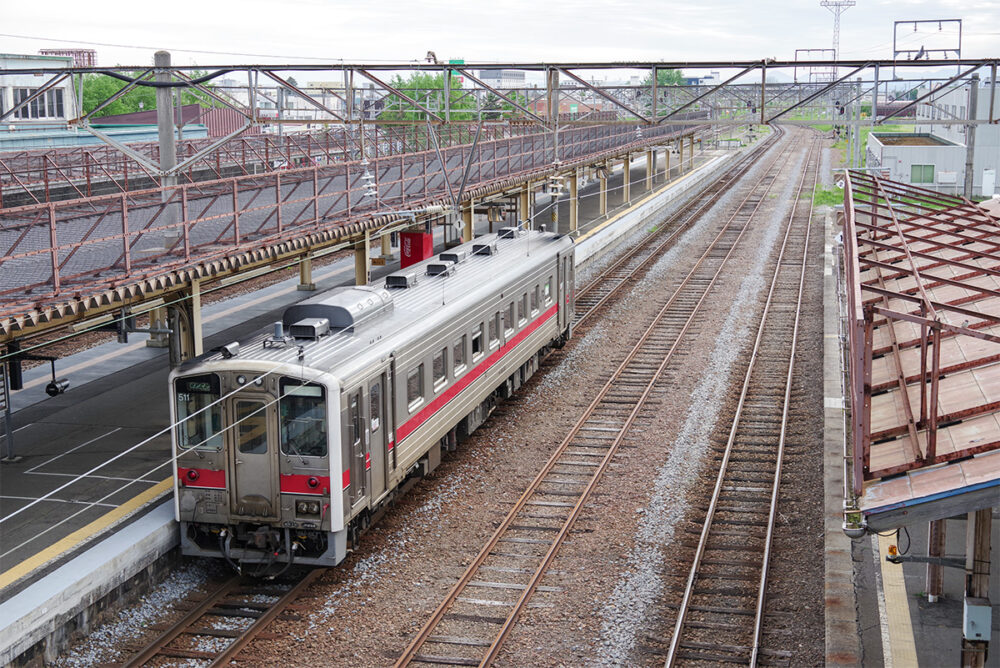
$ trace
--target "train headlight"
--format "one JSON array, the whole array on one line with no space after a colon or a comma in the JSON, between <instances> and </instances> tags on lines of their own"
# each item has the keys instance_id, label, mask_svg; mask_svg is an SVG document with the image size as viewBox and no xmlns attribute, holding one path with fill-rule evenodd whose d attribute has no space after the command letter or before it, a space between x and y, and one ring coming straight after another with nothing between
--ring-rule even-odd
<instances>
[{"instance_id":1,"label":"train headlight","mask_svg":"<svg viewBox=\"0 0 1000 668\"><path fill-rule=\"evenodd\" d=\"M245 375L237 375L236 380L237 384L241 386L245 384L247 380Z\"/></svg>"},{"instance_id":2,"label":"train headlight","mask_svg":"<svg viewBox=\"0 0 1000 668\"><path fill-rule=\"evenodd\" d=\"M296 504L296 512L299 514L308 514L309 510L309 503L305 501L298 501Z\"/></svg>"},{"instance_id":3,"label":"train headlight","mask_svg":"<svg viewBox=\"0 0 1000 668\"><path fill-rule=\"evenodd\" d=\"M314 515L319 514L320 506L318 502L311 502L309 505L309 512Z\"/></svg>"}]
</instances>

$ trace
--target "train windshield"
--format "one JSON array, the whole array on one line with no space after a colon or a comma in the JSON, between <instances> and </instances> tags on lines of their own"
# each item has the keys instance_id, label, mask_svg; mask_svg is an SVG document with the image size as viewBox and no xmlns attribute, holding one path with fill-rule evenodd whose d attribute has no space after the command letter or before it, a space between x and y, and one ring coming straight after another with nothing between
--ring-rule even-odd
<instances>
[{"instance_id":1,"label":"train windshield","mask_svg":"<svg viewBox=\"0 0 1000 668\"><path fill-rule=\"evenodd\" d=\"M214 374L178 378L175 384L177 415L177 440L180 448L200 448L218 450L222 449L222 412L220 400L220 379Z\"/></svg>"},{"instance_id":2,"label":"train windshield","mask_svg":"<svg viewBox=\"0 0 1000 668\"><path fill-rule=\"evenodd\" d=\"M289 455L324 457L328 452L325 389L320 385L303 383L299 380L290 378L280 378L279 422L281 441L281 453Z\"/></svg>"}]
</instances>

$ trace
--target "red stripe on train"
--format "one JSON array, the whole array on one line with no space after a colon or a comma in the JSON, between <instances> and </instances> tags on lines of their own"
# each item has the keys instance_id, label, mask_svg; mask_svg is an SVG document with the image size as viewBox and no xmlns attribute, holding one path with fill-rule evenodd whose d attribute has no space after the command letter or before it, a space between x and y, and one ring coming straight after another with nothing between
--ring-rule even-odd
<instances>
[{"instance_id":1,"label":"red stripe on train","mask_svg":"<svg viewBox=\"0 0 1000 668\"><path fill-rule=\"evenodd\" d=\"M196 488L226 489L226 474L225 470L216 470L178 467L177 472L178 480L182 486Z\"/></svg>"},{"instance_id":2,"label":"red stripe on train","mask_svg":"<svg viewBox=\"0 0 1000 668\"><path fill-rule=\"evenodd\" d=\"M329 493L330 489L330 477L326 476L293 474L282 474L280 477L280 489L281 493L289 493L311 495L324 495Z\"/></svg>"},{"instance_id":3,"label":"red stripe on train","mask_svg":"<svg viewBox=\"0 0 1000 668\"><path fill-rule=\"evenodd\" d=\"M550 309L533 321L512 339L477 365L417 414L399 427L396 434L400 442L403 440L434 414L509 353L521 342L548 320L556 315L558 311L558 305L553 305Z\"/></svg>"}]
</instances>

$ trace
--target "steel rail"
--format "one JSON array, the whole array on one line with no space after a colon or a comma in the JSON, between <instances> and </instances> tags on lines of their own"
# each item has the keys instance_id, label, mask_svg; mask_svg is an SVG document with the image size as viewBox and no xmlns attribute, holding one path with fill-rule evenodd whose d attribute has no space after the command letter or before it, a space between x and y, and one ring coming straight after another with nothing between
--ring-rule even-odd
<instances>
[{"instance_id":1,"label":"steel rail","mask_svg":"<svg viewBox=\"0 0 1000 668\"><path fill-rule=\"evenodd\" d=\"M241 580L240 576L234 575L211 593L199 604L136 654L124 664L124 668L137 668L144 665L154 657L158 655L161 650L178 637L208 610L227 595L238 585Z\"/></svg>"},{"instance_id":2,"label":"steel rail","mask_svg":"<svg viewBox=\"0 0 1000 668\"><path fill-rule=\"evenodd\" d=\"M781 430L776 458L776 469L772 489L768 523L755 618L750 666L756 666L759 653L763 624L765 599L773 537L785 447L794 370L803 295L804 291L807 261L814 206L814 200L810 196L810 204L807 216L806 236L804 240L794 321L787 374L786 377ZM817 175L814 171L813 186L814 191ZM817 160L817 172L820 164Z\"/></svg>"},{"instance_id":3,"label":"steel rail","mask_svg":"<svg viewBox=\"0 0 1000 668\"><path fill-rule=\"evenodd\" d=\"M511 509L482 549L415 637L402 653L395 665L400 668L418 659L417 651L425 644L460 594L472 580L505 533L509 530L515 519L555 466L601 402L606 397L633 360L638 356L646 342L680 296L682 292L711 253L715 250L735 219L742 213L743 205L749 201L757 189L767 178L772 167L780 162L780 155L771 160L765 173L755 183L682 281L632 349L605 383L532 482ZM590 492L597 483L642 405L638 402L606 455L570 513L523 593L479 665L486 666L491 663L527 601L531 595L579 513ZM647 396L690 324L749 225L765 198L761 197L755 204L740 227L739 232L685 324L676 341L642 395L643 399Z\"/></svg>"},{"instance_id":4,"label":"steel rail","mask_svg":"<svg viewBox=\"0 0 1000 668\"><path fill-rule=\"evenodd\" d=\"M768 293L763 309L750 359L743 383L717 477L696 551L688 577L683 597L679 607L665 665L669 668L675 665L681 636L706 548L714 517L720 498L729 462L737 436L744 406L750 391L752 374L755 368L779 277L786 247L793 225L793 221L807 170L803 170L776 263ZM787 400L782 425L782 440L787 420ZM804 272L806 254L804 250L802 263ZM789 396L790 384L786 388L786 397ZM811 146L809 156L813 155L815 148ZM796 316L796 327L798 322L798 310ZM773 513L770 523L773 527Z\"/></svg>"},{"instance_id":5,"label":"steel rail","mask_svg":"<svg viewBox=\"0 0 1000 668\"><path fill-rule=\"evenodd\" d=\"M209 664L210 668L229 665L232 660L282 612L301 595L304 590L325 573L326 569L322 568L314 568L307 573L305 577L282 596L240 636L224 649L214 661Z\"/></svg>"},{"instance_id":6,"label":"steel rail","mask_svg":"<svg viewBox=\"0 0 1000 668\"><path fill-rule=\"evenodd\" d=\"M124 664L124 668L137 668L145 665L157 656L168 656L172 655L168 645L183 634L202 635L194 626L211 609L231 595L238 585L246 580L241 576L235 575L216 589L200 603ZM325 568L317 568L311 570L273 603L267 610L237 636L210 661L209 667L226 666L280 614L301 595L305 589L326 572ZM175 654L183 654L185 650L175 650ZM205 657L197 657L203 660L210 660Z\"/></svg>"},{"instance_id":7,"label":"steel rail","mask_svg":"<svg viewBox=\"0 0 1000 668\"><path fill-rule=\"evenodd\" d=\"M706 212L716 203L714 196L746 174L767 148L771 146L779 135L772 134L724 175L701 190L690 203L683 207L658 226L658 231L650 235L609 266L577 293L576 298L577 303L604 282L612 280L611 275L623 268L641 253L649 250L651 243L664 231L683 217L688 216L686 220L648 254L630 273L627 277L621 280L595 303L582 313L577 314L574 326L578 327L584 323L627 284L629 280L648 267L688 229Z\"/></svg>"}]
</instances>

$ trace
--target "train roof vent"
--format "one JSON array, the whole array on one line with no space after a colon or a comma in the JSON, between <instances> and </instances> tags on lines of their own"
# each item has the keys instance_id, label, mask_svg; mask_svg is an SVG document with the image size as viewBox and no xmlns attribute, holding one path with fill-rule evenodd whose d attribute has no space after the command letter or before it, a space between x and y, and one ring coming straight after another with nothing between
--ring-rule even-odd
<instances>
[{"instance_id":1,"label":"train roof vent","mask_svg":"<svg viewBox=\"0 0 1000 668\"><path fill-rule=\"evenodd\" d=\"M397 272L386 276L385 288L410 288L417 284L417 271L410 271L408 272Z\"/></svg>"},{"instance_id":2,"label":"train roof vent","mask_svg":"<svg viewBox=\"0 0 1000 668\"><path fill-rule=\"evenodd\" d=\"M292 324L289 328L290 335L294 338L299 339L310 339L314 340L318 339L330 331L330 322L325 318L305 318Z\"/></svg>"},{"instance_id":3,"label":"train roof vent","mask_svg":"<svg viewBox=\"0 0 1000 668\"><path fill-rule=\"evenodd\" d=\"M497 243L495 239L487 243L473 244L473 255L495 255L497 252Z\"/></svg>"},{"instance_id":4,"label":"train roof vent","mask_svg":"<svg viewBox=\"0 0 1000 668\"><path fill-rule=\"evenodd\" d=\"M449 252L444 252L439 255L440 261L447 262L459 263L468 258L468 250L461 249L457 249Z\"/></svg>"},{"instance_id":5,"label":"train roof vent","mask_svg":"<svg viewBox=\"0 0 1000 668\"><path fill-rule=\"evenodd\" d=\"M298 337L293 328L307 319L326 319L329 329L343 329L354 328L379 316L391 313L393 306L392 297L386 289L367 286L353 286L336 288L292 306L285 310L282 318L284 326L292 328L291 336Z\"/></svg>"},{"instance_id":6,"label":"train roof vent","mask_svg":"<svg viewBox=\"0 0 1000 668\"><path fill-rule=\"evenodd\" d=\"M427 265L427 275L432 276L436 276L443 275L447 276L453 274L455 270L455 262L442 262L440 263L431 263Z\"/></svg>"},{"instance_id":7,"label":"train roof vent","mask_svg":"<svg viewBox=\"0 0 1000 668\"><path fill-rule=\"evenodd\" d=\"M498 232L498 237L502 239L510 239L518 237L519 229L516 227L501 227Z\"/></svg>"}]
</instances>

